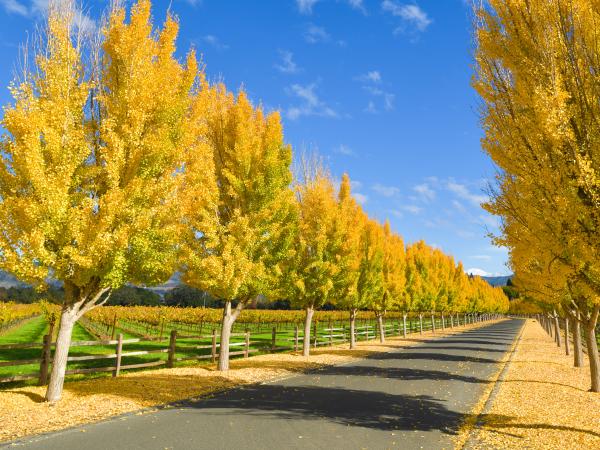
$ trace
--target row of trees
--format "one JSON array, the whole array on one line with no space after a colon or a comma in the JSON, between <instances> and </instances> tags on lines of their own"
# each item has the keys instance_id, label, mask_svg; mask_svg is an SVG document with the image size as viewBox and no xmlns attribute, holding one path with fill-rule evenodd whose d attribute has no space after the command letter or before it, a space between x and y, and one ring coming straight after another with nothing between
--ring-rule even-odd
<instances>
[{"instance_id":1,"label":"row of trees","mask_svg":"<svg viewBox=\"0 0 600 450\"><path fill-rule=\"evenodd\" d=\"M169 14L161 30L153 28L150 0L138 0L128 14L119 1L113 3L96 41L86 41L76 28L75 8L69 0L50 1L46 32L22 79L10 86L15 103L4 108L0 171L0 266L23 281L42 287L50 277L63 282L64 296L51 376L45 399L53 403L61 397L73 325L83 314L107 302L112 292L127 283L151 285L166 281L175 270L181 270L183 281L224 301L219 369L227 370L230 329L241 311L262 294L270 299L287 298L306 308L308 324L313 310L329 299L355 314L358 309L372 307L382 316L395 302L406 302L406 310L505 310L504 297L478 280L469 281L451 259L420 242L405 250L402 239L366 216L351 196L349 179L345 176L338 194L323 170L309 167L295 184L291 172L292 150L284 142L279 113L264 114L262 108L253 106L244 93L233 95L221 84L209 84L192 50L182 64L174 55L179 23Z\"/></svg>"},{"instance_id":2,"label":"row of trees","mask_svg":"<svg viewBox=\"0 0 600 450\"><path fill-rule=\"evenodd\" d=\"M527 1L489 0L476 9L476 76L474 84L483 101L482 120L485 133L482 146L498 166L497 185L487 209L502 218L502 235L495 240L510 249L510 263L516 275L514 284L524 296L535 299L548 313L573 320L575 332L581 324L585 331L591 374L591 391L600 392L600 366L595 330L600 310L600 129L600 80L600 52L597 45L600 40L600 4L590 0L533 0Z\"/></svg>"},{"instance_id":3,"label":"row of trees","mask_svg":"<svg viewBox=\"0 0 600 450\"><path fill-rule=\"evenodd\" d=\"M418 312L422 321L423 312L453 314L459 312L504 312L508 310L508 299L500 288L494 288L480 278L468 278L461 264L455 264L454 259L420 241L405 247L402 237L392 231L388 222L382 225L368 216L352 196L350 178L344 174L338 193L331 178L317 159L305 159L301 162L298 180L295 187L299 216L297 238L292 242L293 256L289 268L283 276L293 306L306 310L303 355L309 355L311 322L314 311L327 303L333 304L337 309L350 311L350 348L355 347L354 328L357 311L365 309L373 310L377 316L380 340L385 340L383 320L387 311L403 311L405 322L408 311Z\"/></svg>"}]
</instances>

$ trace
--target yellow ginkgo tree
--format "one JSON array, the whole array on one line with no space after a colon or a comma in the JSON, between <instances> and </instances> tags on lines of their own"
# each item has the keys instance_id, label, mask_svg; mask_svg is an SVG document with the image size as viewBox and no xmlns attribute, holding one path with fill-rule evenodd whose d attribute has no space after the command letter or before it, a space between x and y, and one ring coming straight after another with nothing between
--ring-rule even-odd
<instances>
[{"instance_id":1,"label":"yellow ginkgo tree","mask_svg":"<svg viewBox=\"0 0 600 450\"><path fill-rule=\"evenodd\" d=\"M383 283L382 295L378 298L375 298L372 304L377 320L378 330L381 342L385 342L385 333L384 318L387 312L392 308L396 308L400 305L405 294L405 283L406 279L405 268L405 252L404 243L401 237L392 231L389 221L386 221L383 226L381 238L382 271Z\"/></svg>"},{"instance_id":2,"label":"yellow ginkgo tree","mask_svg":"<svg viewBox=\"0 0 600 450\"><path fill-rule=\"evenodd\" d=\"M502 235L495 241L515 252L511 262L513 270L528 277L527 288L530 292L535 278L527 275L538 273L540 281L552 277L556 295L540 295L539 300L555 307L555 300L571 289L569 302L586 333L592 392L600 392L600 358L595 334L600 312L600 183L600 103L596 100L600 94L597 74L600 70L598 44L600 29L597 25L600 9L598 2L587 0L526 1L491 0L478 4L475 11L476 41L474 85L482 100L482 123L485 133L482 146L498 167L497 185L487 209L502 218ZM545 291L543 285L536 290Z\"/></svg>"},{"instance_id":3,"label":"yellow ginkgo tree","mask_svg":"<svg viewBox=\"0 0 600 450\"><path fill-rule=\"evenodd\" d=\"M338 211L334 185L320 161L314 157L303 157L300 163L295 191L299 217L297 232L292 245L293 251L285 278L292 306L305 309L305 318L303 340L303 355L308 356L310 352L311 321L315 310L329 301L334 290L336 278L340 272L339 260L342 243L342 237L336 225Z\"/></svg>"},{"instance_id":4,"label":"yellow ginkgo tree","mask_svg":"<svg viewBox=\"0 0 600 450\"><path fill-rule=\"evenodd\" d=\"M296 205L291 187L292 175L290 168L292 157L291 147L284 143L279 113L265 114L261 108L254 107L244 92L235 96L222 85L209 86L205 83L203 91L206 116L198 118L206 128L206 139L212 151L217 182L217 196L211 216L190 214L190 226L183 259L183 280L190 285L197 287L224 301L218 368L223 371L229 369L229 345L232 327L242 310L259 295L274 297L281 295L280 284L284 263L288 259L297 219ZM214 225L203 231L203 225L207 220Z\"/></svg>"},{"instance_id":5,"label":"yellow ginkgo tree","mask_svg":"<svg viewBox=\"0 0 600 450\"><path fill-rule=\"evenodd\" d=\"M13 104L5 107L3 120L2 159L0 167L0 267L37 286L52 278L63 282L65 295L46 400L54 403L61 397L73 325L83 314L106 301L111 291L127 282L150 284L166 281L172 273L177 257L177 240L182 221L177 197L184 189L182 182L187 146L194 146L187 120L198 70L194 54L183 65L174 58L177 22L168 16L162 30L156 33L151 22L149 0L140 0L133 6L129 23L125 23L125 11L119 7L114 8L101 32L102 44L96 53L85 50L75 27L75 13L71 1L51 1L44 39L45 45L36 56L34 64L23 80L12 85ZM204 167L204 177L211 180L212 168ZM97 58L82 57L97 54Z\"/></svg>"}]
</instances>

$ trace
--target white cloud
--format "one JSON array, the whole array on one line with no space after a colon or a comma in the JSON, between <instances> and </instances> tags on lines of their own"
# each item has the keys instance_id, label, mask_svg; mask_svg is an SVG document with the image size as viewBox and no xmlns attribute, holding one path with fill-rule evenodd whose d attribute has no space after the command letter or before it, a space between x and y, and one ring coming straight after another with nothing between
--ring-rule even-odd
<instances>
[{"instance_id":1,"label":"white cloud","mask_svg":"<svg viewBox=\"0 0 600 450\"><path fill-rule=\"evenodd\" d=\"M370 100L367 105L367 106L364 110L365 112L373 114L376 114L378 111L376 107L374 102L371 100Z\"/></svg>"},{"instance_id":2,"label":"white cloud","mask_svg":"<svg viewBox=\"0 0 600 450\"><path fill-rule=\"evenodd\" d=\"M7 13L11 14L15 14L27 17L29 15L29 11L27 7L23 4L16 0L0 0L0 3Z\"/></svg>"},{"instance_id":3,"label":"white cloud","mask_svg":"<svg viewBox=\"0 0 600 450\"><path fill-rule=\"evenodd\" d=\"M321 0L296 0L296 4L298 9L300 13L308 15L312 14L314 6ZM348 5L354 9L361 11L361 12L366 13L366 10L363 3L363 0L347 0Z\"/></svg>"},{"instance_id":4,"label":"white cloud","mask_svg":"<svg viewBox=\"0 0 600 450\"><path fill-rule=\"evenodd\" d=\"M487 272L482 269L478 268L470 268L465 271L467 274L477 276L493 276L493 274Z\"/></svg>"},{"instance_id":5,"label":"white cloud","mask_svg":"<svg viewBox=\"0 0 600 450\"><path fill-rule=\"evenodd\" d=\"M382 82L382 77L380 72L376 70L373 70L359 76L355 78L355 79L365 84L361 87L368 92L374 97L379 97L382 101L384 110L389 111L394 109L395 94L394 94L383 89L380 86ZM365 109L366 112L373 113L377 113L378 110L374 101L370 100L368 105Z\"/></svg>"},{"instance_id":6,"label":"white cloud","mask_svg":"<svg viewBox=\"0 0 600 450\"><path fill-rule=\"evenodd\" d=\"M434 199L436 195L435 191L426 183L414 185L413 190L418 193L422 201L430 201Z\"/></svg>"},{"instance_id":7,"label":"white cloud","mask_svg":"<svg viewBox=\"0 0 600 450\"><path fill-rule=\"evenodd\" d=\"M488 196L481 194L474 194L463 184L458 183L450 179L447 184L448 190L452 192L459 197L472 203L478 206L488 200Z\"/></svg>"},{"instance_id":8,"label":"white cloud","mask_svg":"<svg viewBox=\"0 0 600 450\"><path fill-rule=\"evenodd\" d=\"M466 212L466 208L460 202L456 200L452 200L452 204L455 210L456 210L462 213Z\"/></svg>"},{"instance_id":9,"label":"white cloud","mask_svg":"<svg viewBox=\"0 0 600 450\"><path fill-rule=\"evenodd\" d=\"M392 197L398 194L399 194L400 190L396 187L392 186L387 186L377 183L372 186L373 191L374 191L381 195L385 197Z\"/></svg>"},{"instance_id":10,"label":"white cloud","mask_svg":"<svg viewBox=\"0 0 600 450\"><path fill-rule=\"evenodd\" d=\"M382 9L396 17L399 17L403 23L396 31L397 32L405 31L406 27L410 27L413 31L424 32L432 22L426 12L421 9L417 4L406 4L400 3L390 0L384 0L382 3Z\"/></svg>"},{"instance_id":11,"label":"white cloud","mask_svg":"<svg viewBox=\"0 0 600 450\"><path fill-rule=\"evenodd\" d=\"M313 44L324 42L329 42L331 38L328 32L322 27L318 26L314 24L310 24L304 34L304 38L306 42Z\"/></svg>"},{"instance_id":12,"label":"white cloud","mask_svg":"<svg viewBox=\"0 0 600 450\"><path fill-rule=\"evenodd\" d=\"M354 9L358 10L366 14L366 8L364 7L363 0L348 0L348 4Z\"/></svg>"},{"instance_id":13,"label":"white cloud","mask_svg":"<svg viewBox=\"0 0 600 450\"><path fill-rule=\"evenodd\" d=\"M356 154L353 149L352 149L346 145L342 144L333 150L337 153L347 156L356 156Z\"/></svg>"},{"instance_id":14,"label":"white cloud","mask_svg":"<svg viewBox=\"0 0 600 450\"><path fill-rule=\"evenodd\" d=\"M456 235L464 239L472 239L476 237L477 236L474 232L467 230L460 229L456 231Z\"/></svg>"},{"instance_id":15,"label":"white cloud","mask_svg":"<svg viewBox=\"0 0 600 450\"><path fill-rule=\"evenodd\" d=\"M294 74L299 72L300 70L296 63L293 60L293 53L289 51L281 50L279 52L282 60L280 64L275 64L275 68L279 70L280 72L290 74Z\"/></svg>"},{"instance_id":16,"label":"white cloud","mask_svg":"<svg viewBox=\"0 0 600 450\"><path fill-rule=\"evenodd\" d=\"M314 5L320 0L296 0L297 7L301 14L312 14Z\"/></svg>"},{"instance_id":17,"label":"white cloud","mask_svg":"<svg viewBox=\"0 0 600 450\"><path fill-rule=\"evenodd\" d=\"M404 205L406 206L402 206L401 209L415 215L420 214L423 210L424 209L420 207L415 205Z\"/></svg>"},{"instance_id":18,"label":"white cloud","mask_svg":"<svg viewBox=\"0 0 600 450\"><path fill-rule=\"evenodd\" d=\"M478 218L478 222L486 226L494 228L498 228L499 226L499 219L496 217L491 215L487 215L481 214Z\"/></svg>"},{"instance_id":19,"label":"white cloud","mask_svg":"<svg viewBox=\"0 0 600 450\"><path fill-rule=\"evenodd\" d=\"M389 111L394 109L394 103L395 95L390 93L384 93L384 108Z\"/></svg>"},{"instance_id":20,"label":"white cloud","mask_svg":"<svg viewBox=\"0 0 600 450\"><path fill-rule=\"evenodd\" d=\"M353 196L359 204L363 205L364 204L368 201L368 196L360 193L355 192L354 191Z\"/></svg>"},{"instance_id":21,"label":"white cloud","mask_svg":"<svg viewBox=\"0 0 600 450\"><path fill-rule=\"evenodd\" d=\"M218 50L225 50L229 48L230 47L226 44L220 41L220 40L217 36L209 34L202 37L202 40L208 44L212 46Z\"/></svg>"},{"instance_id":22,"label":"white cloud","mask_svg":"<svg viewBox=\"0 0 600 450\"><path fill-rule=\"evenodd\" d=\"M338 113L319 98L316 92L316 83L306 85L294 84L288 88L288 92L302 101L300 105L290 106L285 114L290 120L295 120L303 116L316 116L333 118L338 117Z\"/></svg>"},{"instance_id":23,"label":"white cloud","mask_svg":"<svg viewBox=\"0 0 600 450\"><path fill-rule=\"evenodd\" d=\"M372 70L374 71L368 71L367 73L360 75L356 77L356 80L363 82L368 82L377 84L381 82L382 80L380 72L376 70Z\"/></svg>"},{"instance_id":24,"label":"white cloud","mask_svg":"<svg viewBox=\"0 0 600 450\"><path fill-rule=\"evenodd\" d=\"M478 260L487 261L491 260L493 258L489 255L470 255L469 258Z\"/></svg>"},{"instance_id":25,"label":"white cloud","mask_svg":"<svg viewBox=\"0 0 600 450\"><path fill-rule=\"evenodd\" d=\"M48 10L49 0L31 0L29 7L23 1L17 0L0 0L0 4L8 14L17 14L32 19L36 19L47 16ZM97 27L96 22L87 15L74 3L73 9L74 13L73 22L76 29L84 34L90 35L97 31ZM59 7L71 5L69 0L60 0L56 3Z\"/></svg>"},{"instance_id":26,"label":"white cloud","mask_svg":"<svg viewBox=\"0 0 600 450\"><path fill-rule=\"evenodd\" d=\"M202 0L183 0L187 3L194 7L199 6L201 3L202 5Z\"/></svg>"}]
</instances>

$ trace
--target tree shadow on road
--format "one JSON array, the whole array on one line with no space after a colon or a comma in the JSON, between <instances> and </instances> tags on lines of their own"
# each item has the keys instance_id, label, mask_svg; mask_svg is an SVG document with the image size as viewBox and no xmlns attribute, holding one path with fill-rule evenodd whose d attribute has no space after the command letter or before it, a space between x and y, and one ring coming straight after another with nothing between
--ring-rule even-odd
<instances>
[{"instance_id":1,"label":"tree shadow on road","mask_svg":"<svg viewBox=\"0 0 600 450\"><path fill-rule=\"evenodd\" d=\"M371 356L369 359L380 360L421 360L434 361L461 362L484 363L490 363L495 364L499 362L493 359L470 356L434 353L426 353L418 352L419 348L415 347L415 352L404 352L384 353Z\"/></svg>"},{"instance_id":2,"label":"tree shadow on road","mask_svg":"<svg viewBox=\"0 0 600 450\"><path fill-rule=\"evenodd\" d=\"M446 339L442 341L437 341L441 344L450 344L461 343L475 345L488 345L505 346L505 347L513 341L513 339L501 339L495 338L492 340L470 339L467 339L463 336L461 336L461 339ZM435 344L436 341L429 341L428 344Z\"/></svg>"},{"instance_id":3,"label":"tree shadow on road","mask_svg":"<svg viewBox=\"0 0 600 450\"><path fill-rule=\"evenodd\" d=\"M185 406L204 410L211 413L226 416L233 413L256 414L262 418L266 417L265 413L271 413L272 419L282 419L295 420L299 419L326 420L344 425L382 430L439 430L447 434L456 434L465 416L445 407L443 403L428 395L398 395L381 392L310 386L289 386L266 384L251 386L225 393L214 398L200 402L188 402Z\"/></svg>"},{"instance_id":4,"label":"tree shadow on road","mask_svg":"<svg viewBox=\"0 0 600 450\"><path fill-rule=\"evenodd\" d=\"M475 377L456 374L442 371L407 368L366 366L347 365L345 366L335 366L323 368L318 371L318 375L351 376L379 377L384 378L410 381L419 380L442 381L457 381L469 383L487 383L487 380Z\"/></svg>"},{"instance_id":5,"label":"tree shadow on road","mask_svg":"<svg viewBox=\"0 0 600 450\"><path fill-rule=\"evenodd\" d=\"M502 433L510 434L508 429L526 429L555 430L567 432L578 432L600 437L600 433L590 430L543 423L519 423L517 417L493 414L477 416L461 413L450 409L440 400L428 395L391 394L383 392L327 387L271 384L249 386L226 392L206 400L178 403L178 407L194 408L205 413L226 417L232 414L255 415L262 419L281 420L304 420L327 421L347 426L366 428L385 431L439 431L445 434L457 435L465 421L479 421L485 424L486 428Z\"/></svg>"},{"instance_id":6,"label":"tree shadow on road","mask_svg":"<svg viewBox=\"0 0 600 450\"><path fill-rule=\"evenodd\" d=\"M505 353L506 349L494 349L478 347L470 347L464 346L466 347L456 346L447 346L449 345L444 346L440 345L441 346L419 346L418 349L421 350L425 349L426 350L460 350L464 351L473 352L481 351L490 352ZM415 347L399 347L399 348L407 351Z\"/></svg>"}]
</instances>

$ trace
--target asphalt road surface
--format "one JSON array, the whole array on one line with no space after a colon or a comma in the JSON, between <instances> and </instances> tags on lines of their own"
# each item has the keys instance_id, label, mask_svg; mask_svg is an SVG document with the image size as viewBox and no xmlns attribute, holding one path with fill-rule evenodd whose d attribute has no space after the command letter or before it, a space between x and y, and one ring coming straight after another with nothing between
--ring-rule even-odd
<instances>
[{"instance_id":1,"label":"asphalt road surface","mask_svg":"<svg viewBox=\"0 0 600 450\"><path fill-rule=\"evenodd\" d=\"M143 415L128 415L100 423L78 427L64 431L20 440L11 445L30 449L81 449L85 450L108 449L344 449L452 449L452 440L465 416L478 401L485 387L485 381L499 369L498 363L516 338L524 321L509 320L385 353L345 365L332 367L282 380L232 390L204 400L184 402L173 408Z\"/></svg>"}]
</instances>

